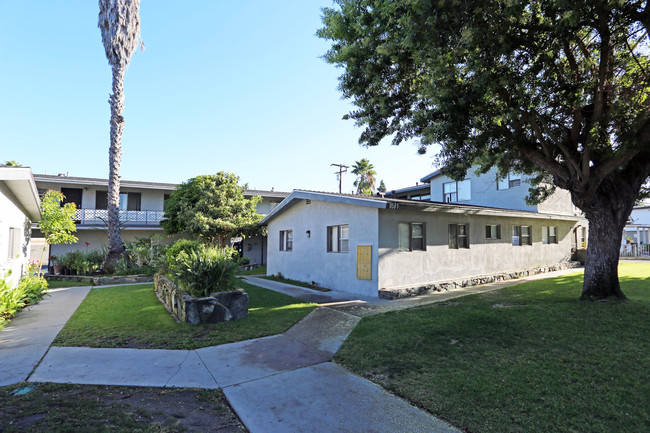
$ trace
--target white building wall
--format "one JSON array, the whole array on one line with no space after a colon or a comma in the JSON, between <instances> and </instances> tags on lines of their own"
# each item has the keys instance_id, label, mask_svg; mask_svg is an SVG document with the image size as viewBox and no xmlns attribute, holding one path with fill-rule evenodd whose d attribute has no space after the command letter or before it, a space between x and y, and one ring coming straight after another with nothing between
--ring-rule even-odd
<instances>
[{"instance_id":1,"label":"white building wall","mask_svg":"<svg viewBox=\"0 0 650 433\"><path fill-rule=\"evenodd\" d=\"M341 204L313 201L309 204L304 200L300 200L293 206L285 210L268 223L268 250L267 274L280 274L287 278L309 282L314 281L323 287L351 292L366 296L378 296L378 265L378 209ZM349 253L327 253L327 226L349 224ZM372 280L362 280L356 278L356 245L372 245ZM293 251L279 251L279 234L281 230L293 230ZM307 237L306 231L310 231L310 238Z\"/></svg>"},{"instance_id":2,"label":"white building wall","mask_svg":"<svg viewBox=\"0 0 650 433\"><path fill-rule=\"evenodd\" d=\"M27 264L29 251L29 230L25 230L28 220L20 209L0 191L0 278L4 278L7 272L12 271L8 279L14 286L18 282ZM10 256L10 249L11 233L12 229L20 229L13 231L20 236L20 245L19 249L15 255Z\"/></svg>"},{"instance_id":3,"label":"white building wall","mask_svg":"<svg viewBox=\"0 0 650 433\"><path fill-rule=\"evenodd\" d=\"M466 213L450 214L446 213L420 212L412 210L383 210L379 210L379 288L394 288L515 270L569 261L571 257L571 233L575 222L532 218L479 216ZM398 252L398 224L401 222L425 223L426 251ZM469 224L469 249L450 249L448 245L448 224ZM513 225L532 225L533 245L512 246L512 229ZM542 244L542 226L557 226L558 244ZM501 240L485 239L485 228L486 224L501 224Z\"/></svg>"}]
</instances>

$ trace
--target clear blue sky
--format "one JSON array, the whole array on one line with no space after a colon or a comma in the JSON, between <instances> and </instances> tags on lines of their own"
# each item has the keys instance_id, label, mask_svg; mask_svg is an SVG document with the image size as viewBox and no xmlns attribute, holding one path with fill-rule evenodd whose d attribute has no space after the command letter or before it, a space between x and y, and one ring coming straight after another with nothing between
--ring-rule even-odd
<instances>
[{"instance_id":1,"label":"clear blue sky","mask_svg":"<svg viewBox=\"0 0 650 433\"><path fill-rule=\"evenodd\" d=\"M357 144L361 130L341 117L353 108L337 89L340 70L321 59L329 43L314 36L321 23L321 8L333 5L329 0L258 1L198 1L142 0L140 16L145 51L135 52L125 78L125 125L121 174L123 179L179 183L197 175L225 170L236 173L251 188L289 191L296 188L330 191L339 190L332 163L352 164L363 157L368 158L389 189L410 186L433 170L433 148L428 155L418 156L414 144L391 146L389 142L367 150ZM0 160L16 160L40 173L107 178L108 173L110 68L106 59L97 23L98 3L92 0L22 1L0 0ZM343 192L352 191L353 174L344 177Z\"/></svg>"}]
</instances>

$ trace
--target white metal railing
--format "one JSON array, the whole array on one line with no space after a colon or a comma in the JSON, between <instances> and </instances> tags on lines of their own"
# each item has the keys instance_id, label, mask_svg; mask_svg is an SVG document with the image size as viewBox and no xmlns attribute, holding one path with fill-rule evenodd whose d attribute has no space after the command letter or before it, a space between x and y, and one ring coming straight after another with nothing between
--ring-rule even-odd
<instances>
[{"instance_id":1,"label":"white metal railing","mask_svg":"<svg viewBox=\"0 0 650 433\"><path fill-rule=\"evenodd\" d=\"M159 225L164 216L164 211L141 211L121 210L119 213L120 223L126 225L134 225L155 226ZM77 209L75 213L75 220L80 222L78 224L97 225L106 225L108 220L108 211L104 209Z\"/></svg>"},{"instance_id":2,"label":"white metal railing","mask_svg":"<svg viewBox=\"0 0 650 433\"><path fill-rule=\"evenodd\" d=\"M620 256L630 258L645 258L650 259L650 244L627 244L622 247Z\"/></svg>"}]
</instances>

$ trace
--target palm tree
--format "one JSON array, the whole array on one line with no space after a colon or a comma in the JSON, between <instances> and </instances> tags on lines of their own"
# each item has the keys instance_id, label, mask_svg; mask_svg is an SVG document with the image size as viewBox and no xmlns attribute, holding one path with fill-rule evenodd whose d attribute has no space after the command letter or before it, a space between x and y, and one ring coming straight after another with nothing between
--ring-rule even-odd
<instances>
[{"instance_id":1,"label":"palm tree","mask_svg":"<svg viewBox=\"0 0 650 433\"><path fill-rule=\"evenodd\" d=\"M108 226L109 250L106 260L105 269L111 271L125 250L119 227L120 167L122 150L121 143L124 120L122 113L124 106L123 81L125 70L129 63L130 59L138 44L140 35L139 0L99 0L99 25L107 58L112 70L112 94L109 100L111 108L110 132L109 169L108 198Z\"/></svg>"},{"instance_id":2,"label":"palm tree","mask_svg":"<svg viewBox=\"0 0 650 433\"><path fill-rule=\"evenodd\" d=\"M352 165L352 173L358 176L354 183L357 188L357 194L372 194L375 187L375 181L374 176L377 174L374 170L374 166L370 163L368 159L364 158Z\"/></svg>"}]
</instances>

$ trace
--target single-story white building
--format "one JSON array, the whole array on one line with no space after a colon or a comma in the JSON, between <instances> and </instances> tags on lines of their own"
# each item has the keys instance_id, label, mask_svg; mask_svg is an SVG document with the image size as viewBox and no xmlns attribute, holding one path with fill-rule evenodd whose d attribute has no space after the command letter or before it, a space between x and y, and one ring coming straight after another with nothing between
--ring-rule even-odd
<instances>
[{"instance_id":1,"label":"single-story white building","mask_svg":"<svg viewBox=\"0 0 650 433\"><path fill-rule=\"evenodd\" d=\"M40 200L30 167L13 167L1 166L0 171L0 278L4 278L7 273L11 271L9 279L13 285L20 279L27 265L29 254L31 223L40 221Z\"/></svg>"},{"instance_id":2,"label":"single-story white building","mask_svg":"<svg viewBox=\"0 0 650 433\"><path fill-rule=\"evenodd\" d=\"M413 293L412 289L447 281L460 281L465 279L565 265L569 263L579 235L576 230L578 223L585 223L580 216L564 215L456 204L295 190L266 216L261 223L268 226L268 252L267 273L303 281L314 282L324 287L370 296L395 297L394 292Z\"/></svg>"}]
</instances>

